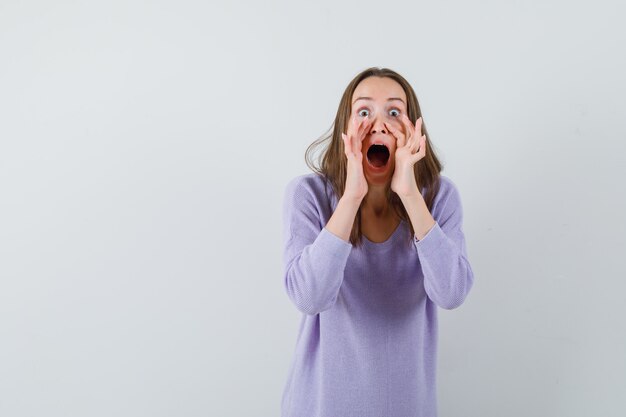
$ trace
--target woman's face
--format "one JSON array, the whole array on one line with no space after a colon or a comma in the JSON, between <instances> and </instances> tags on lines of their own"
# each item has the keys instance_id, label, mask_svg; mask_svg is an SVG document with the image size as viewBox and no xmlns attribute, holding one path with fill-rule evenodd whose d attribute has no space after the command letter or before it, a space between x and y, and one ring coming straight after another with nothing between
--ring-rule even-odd
<instances>
[{"instance_id":1,"label":"woman's face","mask_svg":"<svg viewBox=\"0 0 626 417\"><path fill-rule=\"evenodd\" d=\"M397 145L397 140L388 129L388 125L405 133L405 128L400 118L403 113L408 116L406 104L406 95L401 85L391 78L372 76L361 81L356 88L352 97L351 118L356 118L358 122L367 117L371 125L362 142L363 164L364 174L369 184L384 184L391 181L395 165L395 152ZM371 146L377 144L385 145L386 149L380 146Z\"/></svg>"}]
</instances>

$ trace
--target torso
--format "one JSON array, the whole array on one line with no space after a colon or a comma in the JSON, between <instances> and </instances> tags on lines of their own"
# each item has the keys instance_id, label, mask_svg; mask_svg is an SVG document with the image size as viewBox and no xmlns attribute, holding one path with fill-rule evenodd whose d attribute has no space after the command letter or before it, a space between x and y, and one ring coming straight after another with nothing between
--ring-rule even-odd
<instances>
[{"instance_id":1,"label":"torso","mask_svg":"<svg viewBox=\"0 0 626 417\"><path fill-rule=\"evenodd\" d=\"M376 243L381 243L386 241L389 239L401 222L400 218L394 215L387 218L378 218L361 214L361 232L369 241Z\"/></svg>"}]
</instances>

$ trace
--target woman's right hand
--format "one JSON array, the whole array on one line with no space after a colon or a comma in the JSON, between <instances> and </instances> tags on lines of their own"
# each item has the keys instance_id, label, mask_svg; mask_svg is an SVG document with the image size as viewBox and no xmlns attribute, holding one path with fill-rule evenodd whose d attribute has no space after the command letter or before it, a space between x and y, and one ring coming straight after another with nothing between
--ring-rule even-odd
<instances>
[{"instance_id":1,"label":"woman's right hand","mask_svg":"<svg viewBox=\"0 0 626 417\"><path fill-rule=\"evenodd\" d=\"M344 151L347 158L347 174L344 195L354 199L360 202L364 198L368 191L368 185L363 170L363 165L362 142L366 135L371 125L370 121L366 118L359 121L353 116L350 120L347 133L342 133L342 137L344 145Z\"/></svg>"}]
</instances>

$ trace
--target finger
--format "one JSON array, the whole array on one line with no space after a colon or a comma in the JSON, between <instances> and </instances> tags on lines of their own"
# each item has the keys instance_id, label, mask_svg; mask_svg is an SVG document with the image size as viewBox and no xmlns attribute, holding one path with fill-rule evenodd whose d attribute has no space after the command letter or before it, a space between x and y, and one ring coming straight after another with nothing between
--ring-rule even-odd
<instances>
[{"instance_id":1,"label":"finger","mask_svg":"<svg viewBox=\"0 0 626 417\"><path fill-rule=\"evenodd\" d=\"M351 141L352 136L354 136L358 131L360 124L360 120L355 116L353 116L350 120L350 125L348 133L348 137Z\"/></svg>"},{"instance_id":2,"label":"finger","mask_svg":"<svg viewBox=\"0 0 626 417\"><path fill-rule=\"evenodd\" d=\"M392 135L396 139L397 143L397 147L400 148L405 146L405 138L401 131L397 130L393 127L390 125L386 123L384 123L384 124Z\"/></svg>"},{"instance_id":3,"label":"finger","mask_svg":"<svg viewBox=\"0 0 626 417\"><path fill-rule=\"evenodd\" d=\"M420 137L423 133L422 132L423 120L421 116L416 120L415 126L416 124L415 129L419 133Z\"/></svg>"},{"instance_id":4,"label":"finger","mask_svg":"<svg viewBox=\"0 0 626 417\"><path fill-rule=\"evenodd\" d=\"M352 120L352 128L349 135L349 138L351 138L358 129L359 125L359 120L355 117L353 117Z\"/></svg>"},{"instance_id":5,"label":"finger","mask_svg":"<svg viewBox=\"0 0 626 417\"><path fill-rule=\"evenodd\" d=\"M361 141L365 135L370 125L370 120L367 118L363 118L365 119L362 119L358 133L358 137L359 141Z\"/></svg>"},{"instance_id":6,"label":"finger","mask_svg":"<svg viewBox=\"0 0 626 417\"><path fill-rule=\"evenodd\" d=\"M358 119L355 115L350 120L350 124L351 128L349 132L348 133L348 138L350 142L351 144L352 142L353 137L357 136L361 125L362 120Z\"/></svg>"},{"instance_id":7,"label":"finger","mask_svg":"<svg viewBox=\"0 0 626 417\"><path fill-rule=\"evenodd\" d=\"M421 152L416 152L418 153L412 154L412 162L415 163L423 158L423 156Z\"/></svg>"},{"instance_id":8,"label":"finger","mask_svg":"<svg viewBox=\"0 0 626 417\"><path fill-rule=\"evenodd\" d=\"M415 127L416 136L420 139L417 139L418 144L422 142L422 138L423 134L422 132L423 120L421 116L416 120Z\"/></svg>"},{"instance_id":9,"label":"finger","mask_svg":"<svg viewBox=\"0 0 626 417\"><path fill-rule=\"evenodd\" d=\"M426 137L424 134L420 139L418 143L419 147L419 151L418 148L418 146L416 146L416 153L422 156L426 155L425 154L425 149Z\"/></svg>"},{"instance_id":10,"label":"finger","mask_svg":"<svg viewBox=\"0 0 626 417\"><path fill-rule=\"evenodd\" d=\"M366 118L359 133L356 143L359 145L357 145L357 149L360 153L362 149L362 143L368 132L371 127L372 121Z\"/></svg>"},{"instance_id":11,"label":"finger","mask_svg":"<svg viewBox=\"0 0 626 417\"><path fill-rule=\"evenodd\" d=\"M421 137L419 140L415 137L414 136L411 140L410 147L411 153L413 153L417 152L419 146L421 141Z\"/></svg>"},{"instance_id":12,"label":"finger","mask_svg":"<svg viewBox=\"0 0 626 417\"><path fill-rule=\"evenodd\" d=\"M402 114L402 118L401 119L407 131L407 137L411 139L413 139L415 135L415 127L411 122L407 115L406 114Z\"/></svg>"},{"instance_id":13,"label":"finger","mask_svg":"<svg viewBox=\"0 0 626 417\"><path fill-rule=\"evenodd\" d=\"M353 125L353 118L351 118L348 120L346 132L342 132L345 133L348 138L351 133Z\"/></svg>"},{"instance_id":14,"label":"finger","mask_svg":"<svg viewBox=\"0 0 626 417\"><path fill-rule=\"evenodd\" d=\"M354 135L346 135L346 146L349 156L352 156L354 153Z\"/></svg>"},{"instance_id":15,"label":"finger","mask_svg":"<svg viewBox=\"0 0 626 417\"><path fill-rule=\"evenodd\" d=\"M349 149L350 147L348 141L348 135L342 132L341 134L344 145L344 153L348 156L350 149Z\"/></svg>"}]
</instances>

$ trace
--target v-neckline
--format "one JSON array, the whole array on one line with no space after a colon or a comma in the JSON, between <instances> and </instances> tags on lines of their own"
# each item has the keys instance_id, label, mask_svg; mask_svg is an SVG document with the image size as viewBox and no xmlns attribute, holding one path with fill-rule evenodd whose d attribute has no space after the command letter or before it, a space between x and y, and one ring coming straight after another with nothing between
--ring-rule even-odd
<instances>
[{"instance_id":1,"label":"v-neckline","mask_svg":"<svg viewBox=\"0 0 626 417\"><path fill-rule=\"evenodd\" d=\"M398 234L402 226L405 221L401 218L400 221L394 230L385 241L381 242L374 242L367 238L365 234L362 233L363 243L367 246L374 248L379 248L386 247L392 244L396 235Z\"/></svg>"}]
</instances>

